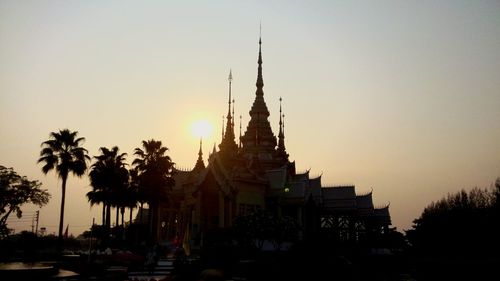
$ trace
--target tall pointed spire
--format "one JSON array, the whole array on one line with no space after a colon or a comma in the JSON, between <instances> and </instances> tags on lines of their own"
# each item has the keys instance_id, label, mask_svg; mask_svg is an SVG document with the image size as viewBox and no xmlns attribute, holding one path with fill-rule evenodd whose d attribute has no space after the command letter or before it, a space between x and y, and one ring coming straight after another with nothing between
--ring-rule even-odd
<instances>
[{"instance_id":1,"label":"tall pointed spire","mask_svg":"<svg viewBox=\"0 0 500 281\"><path fill-rule=\"evenodd\" d=\"M269 155L275 154L277 142L270 125L268 118L270 114L264 99L264 93L263 88L264 86L262 70L262 66L263 62L262 57L262 37L260 34L259 37L258 69L256 85L255 99L249 113L251 117L247 129L242 138L242 147L248 158L251 153L257 150L262 154L264 158L269 159L273 157ZM264 156L265 153L268 156Z\"/></svg>"},{"instance_id":2,"label":"tall pointed spire","mask_svg":"<svg viewBox=\"0 0 500 281\"><path fill-rule=\"evenodd\" d=\"M234 115L231 111L231 106L233 101L232 98L231 87L233 78L231 69L228 78L229 85L228 102L228 112L226 118L226 129L221 143L219 146L221 152L229 152L230 155L237 150L237 145L235 141L234 126ZM234 106L232 111L234 112Z\"/></svg>"},{"instance_id":3,"label":"tall pointed spire","mask_svg":"<svg viewBox=\"0 0 500 281\"><path fill-rule=\"evenodd\" d=\"M197 170L205 168L205 165L203 160L202 145L202 138L200 138L200 145L198 154L198 158L194 168L194 170Z\"/></svg>"},{"instance_id":4,"label":"tall pointed spire","mask_svg":"<svg viewBox=\"0 0 500 281\"><path fill-rule=\"evenodd\" d=\"M280 112L279 127L279 132L278 136L280 140L283 138L284 138L283 128L282 113L282 99L280 96L279 100L280 104L279 114Z\"/></svg>"},{"instance_id":5,"label":"tall pointed spire","mask_svg":"<svg viewBox=\"0 0 500 281\"><path fill-rule=\"evenodd\" d=\"M280 96L279 100L280 104L280 108L279 113L280 114L279 125L278 143L277 152L278 156L283 157L287 160L288 155L286 152L285 144L284 139L285 139L284 130L284 115L282 112L282 99Z\"/></svg>"},{"instance_id":6,"label":"tall pointed spire","mask_svg":"<svg viewBox=\"0 0 500 281\"><path fill-rule=\"evenodd\" d=\"M203 153L202 152L202 139L200 136L200 142L198 156L199 154L199 159L202 158Z\"/></svg>"},{"instance_id":7,"label":"tall pointed spire","mask_svg":"<svg viewBox=\"0 0 500 281\"><path fill-rule=\"evenodd\" d=\"M239 148L241 148L241 144L242 132L242 115L239 116L240 121L239 126Z\"/></svg>"},{"instance_id":8,"label":"tall pointed spire","mask_svg":"<svg viewBox=\"0 0 500 281\"><path fill-rule=\"evenodd\" d=\"M228 77L229 85L229 92L228 107L228 111L227 118L229 119L228 122L231 120L231 86L233 78L232 77L232 71L230 68L230 72Z\"/></svg>"},{"instance_id":9,"label":"tall pointed spire","mask_svg":"<svg viewBox=\"0 0 500 281\"><path fill-rule=\"evenodd\" d=\"M222 115L222 132L221 141L225 140L224 139L224 124L225 118L224 120L224 115Z\"/></svg>"},{"instance_id":10,"label":"tall pointed spire","mask_svg":"<svg viewBox=\"0 0 500 281\"><path fill-rule=\"evenodd\" d=\"M257 89L256 94L257 95L262 95L263 97L263 89L262 89L264 85L263 81L262 72L262 59L261 44L262 46L261 34L259 37L259 47L258 66L258 72L256 84Z\"/></svg>"}]
</instances>

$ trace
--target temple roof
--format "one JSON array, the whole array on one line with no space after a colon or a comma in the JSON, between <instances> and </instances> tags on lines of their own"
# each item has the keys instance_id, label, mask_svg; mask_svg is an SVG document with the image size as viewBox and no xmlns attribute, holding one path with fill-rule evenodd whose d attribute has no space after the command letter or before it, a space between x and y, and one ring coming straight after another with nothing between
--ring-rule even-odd
<instances>
[{"instance_id":1,"label":"temple roof","mask_svg":"<svg viewBox=\"0 0 500 281\"><path fill-rule=\"evenodd\" d=\"M340 186L338 187L330 187L322 188L323 207L334 210L356 210L356 203L355 186Z\"/></svg>"}]
</instances>

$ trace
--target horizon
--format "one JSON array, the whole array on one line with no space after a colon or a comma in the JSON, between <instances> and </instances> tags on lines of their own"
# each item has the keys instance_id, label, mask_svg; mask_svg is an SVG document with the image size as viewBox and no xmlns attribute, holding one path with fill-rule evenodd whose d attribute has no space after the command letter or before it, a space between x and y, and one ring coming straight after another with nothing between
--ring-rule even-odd
<instances>
[{"instance_id":1,"label":"horizon","mask_svg":"<svg viewBox=\"0 0 500 281\"><path fill-rule=\"evenodd\" d=\"M179 168L193 167L198 156L199 138L192 134L192 125L204 119L213 127L211 134L203 139L204 163L214 144L220 144L222 118L227 112L228 73L232 71L232 94L235 101L235 116L243 115L243 133L249 121L248 111L254 100L260 20L262 23L262 43L264 95L273 132L277 136L280 96L285 116L285 143L291 161L296 161L297 171L310 170L312 175L322 175L323 186L353 184L359 194L373 190L375 206L389 204L393 225L400 231L407 230L427 205L461 189L489 188L500 175L500 61L500 3L472 3L457 1L434 3L385 1L381 3L321 1L311 3L261 2L235 4L227 1L209 3L178 3L113 1L102 3L44 1L22 2L0 0L0 109L2 143L0 150L3 165L32 180L39 180L52 196L48 205L41 209L39 227L47 227L47 233L56 232L59 220L60 182L52 171L45 176L37 163L41 143L49 138L49 133L66 128L79 132L91 157L97 155L99 147L118 146L131 164L134 150L144 140L157 139L170 149L168 154ZM78 178L69 176L64 224L76 236L89 228L93 218L100 222L100 206L90 208L85 195L90 189L88 177ZM239 118L235 122L235 135L239 134ZM19 230L32 226L19 223ZM28 206L26 213L37 210Z\"/></svg>"}]
</instances>

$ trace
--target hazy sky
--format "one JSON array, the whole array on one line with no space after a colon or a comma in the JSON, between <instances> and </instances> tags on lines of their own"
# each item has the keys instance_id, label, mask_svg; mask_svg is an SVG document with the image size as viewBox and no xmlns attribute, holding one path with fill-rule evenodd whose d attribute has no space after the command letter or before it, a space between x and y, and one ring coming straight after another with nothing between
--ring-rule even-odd
<instances>
[{"instance_id":1,"label":"hazy sky","mask_svg":"<svg viewBox=\"0 0 500 281\"><path fill-rule=\"evenodd\" d=\"M279 96L283 97L287 151L299 170L311 169L311 175L323 174L323 185L355 184L359 194L373 189L375 205L390 204L393 225L406 230L427 204L461 188L489 187L500 174L500 1L129 1L0 1L0 165L14 168L18 173L40 181L53 194L50 203L41 210L40 224L52 232L57 230L60 199L60 183L53 172L44 177L37 163L41 143L48 138L50 132L65 128L78 131L86 140L85 146L93 157L100 147L116 145L133 160L132 150L147 139L161 140L170 150L170 156L180 167L192 167L197 159L198 140L190 131L191 124L197 119L207 119L214 125L214 133L205 140L203 150L208 153L215 142L219 143L222 117L227 111L227 78L230 67L233 73L233 94L236 101L236 115L242 114L244 129L249 119L248 112L254 99L257 64L259 25L262 21L264 93L271 114L270 121L277 135ZM75 235L90 227L93 216L100 223L100 207L90 208L85 195L90 189L88 178L69 177L65 221ZM19 229L29 228L30 223L11 223Z\"/></svg>"}]
</instances>

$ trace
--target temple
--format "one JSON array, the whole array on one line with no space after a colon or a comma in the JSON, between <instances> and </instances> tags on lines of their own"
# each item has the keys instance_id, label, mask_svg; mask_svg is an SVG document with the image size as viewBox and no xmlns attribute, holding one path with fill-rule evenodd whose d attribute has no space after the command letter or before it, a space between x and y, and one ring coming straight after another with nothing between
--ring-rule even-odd
<instances>
[{"instance_id":1,"label":"temple","mask_svg":"<svg viewBox=\"0 0 500 281\"><path fill-rule=\"evenodd\" d=\"M302 239L318 235L342 241L361 241L366 237L386 232L391 223L388 205L378 208L374 207L372 193L356 194L355 186L322 186L321 176L311 177L309 171L297 173L295 166L295 161L291 162L285 144L285 126L280 97L279 130L276 138L269 121L270 114L264 98L264 82L262 70L262 42L259 37L258 65L255 98L249 113L250 119L243 135L241 133L241 115L239 139L237 143L235 135L234 103L231 92L232 76L230 71L228 82L228 108L222 133L222 139L218 147L214 146L208 157L207 165L204 164L201 142L196 163L192 170L175 170L175 184L169 202L162 205L159 218L161 227L156 235L159 240L181 240L193 247L201 246L205 237L211 232L230 227L238 216L250 214L256 210L263 209L277 216L288 216L294 218L300 226L300 235Z\"/></svg>"}]
</instances>

